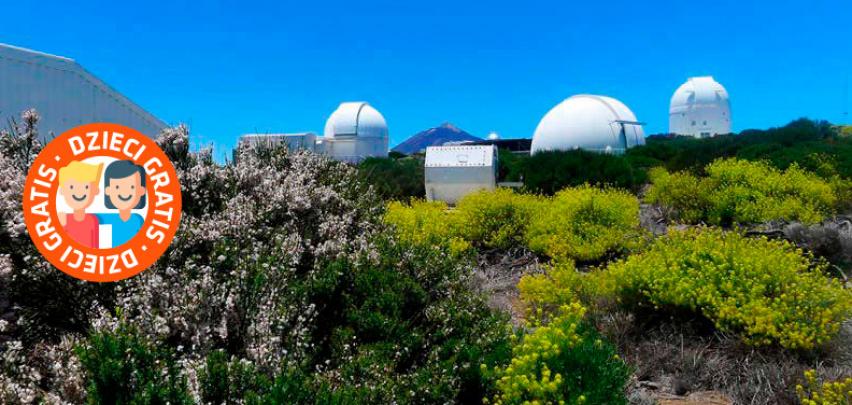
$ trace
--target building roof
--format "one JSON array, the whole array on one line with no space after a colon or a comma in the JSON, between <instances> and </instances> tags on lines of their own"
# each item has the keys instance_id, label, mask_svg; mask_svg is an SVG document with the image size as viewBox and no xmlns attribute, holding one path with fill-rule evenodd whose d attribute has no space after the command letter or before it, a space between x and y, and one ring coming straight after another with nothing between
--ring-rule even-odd
<instances>
[{"instance_id":1,"label":"building roof","mask_svg":"<svg viewBox=\"0 0 852 405\"><path fill-rule=\"evenodd\" d=\"M340 104L327 120L324 131L324 136L330 138L345 137L384 138L388 138L388 126L383 116L374 108L365 102L345 102Z\"/></svg>"},{"instance_id":2,"label":"building roof","mask_svg":"<svg viewBox=\"0 0 852 405\"><path fill-rule=\"evenodd\" d=\"M579 94L568 98L550 110L540 121L535 131L531 146L531 153L550 150L567 150L582 149L600 152L622 152L627 148L644 144L644 131L631 110L621 102L611 97L595 95Z\"/></svg>"},{"instance_id":3,"label":"building roof","mask_svg":"<svg viewBox=\"0 0 852 405\"><path fill-rule=\"evenodd\" d=\"M495 165L496 147L492 145L456 145L452 146L431 146L426 148L425 167L489 167Z\"/></svg>"}]
</instances>

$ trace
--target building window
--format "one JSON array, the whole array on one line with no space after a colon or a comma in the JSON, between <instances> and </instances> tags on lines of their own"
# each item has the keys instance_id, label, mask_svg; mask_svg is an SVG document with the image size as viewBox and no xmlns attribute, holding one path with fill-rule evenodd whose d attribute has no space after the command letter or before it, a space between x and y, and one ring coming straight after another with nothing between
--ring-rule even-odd
<instances>
[{"instance_id":1,"label":"building window","mask_svg":"<svg viewBox=\"0 0 852 405\"><path fill-rule=\"evenodd\" d=\"M694 121L691 121L691 125L694 126L696 125L696 121L692 120Z\"/></svg>"},{"instance_id":2,"label":"building window","mask_svg":"<svg viewBox=\"0 0 852 405\"><path fill-rule=\"evenodd\" d=\"M707 121L705 121L707 120L703 121L703 125L706 126L707 125Z\"/></svg>"}]
</instances>

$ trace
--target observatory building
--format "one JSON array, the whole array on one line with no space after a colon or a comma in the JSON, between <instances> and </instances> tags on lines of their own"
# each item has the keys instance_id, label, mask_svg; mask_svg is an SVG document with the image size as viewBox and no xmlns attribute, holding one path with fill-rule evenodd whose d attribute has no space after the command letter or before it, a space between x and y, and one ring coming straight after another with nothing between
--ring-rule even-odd
<instances>
[{"instance_id":1,"label":"observatory building","mask_svg":"<svg viewBox=\"0 0 852 405\"><path fill-rule=\"evenodd\" d=\"M4 123L11 118L17 118L22 111L33 108L40 114L39 130L43 139L49 139L50 132L58 135L73 127L94 122L111 122L131 127L146 135L153 137L166 127L165 123L155 117L90 73L80 65L71 59L7 45L0 43L0 122Z\"/></svg>"},{"instance_id":2,"label":"observatory building","mask_svg":"<svg viewBox=\"0 0 852 405\"><path fill-rule=\"evenodd\" d=\"M731 113L728 93L724 87L710 76L690 78L676 90L671 99L669 115L669 132L674 134L685 135L702 138L731 133Z\"/></svg>"},{"instance_id":3,"label":"observatory building","mask_svg":"<svg viewBox=\"0 0 852 405\"><path fill-rule=\"evenodd\" d=\"M643 126L628 107L616 99L604 96L582 94L572 96L551 109L540 121L534 133L531 145L531 154L546 151L564 151L580 149L603 153L619 154L631 147L645 144Z\"/></svg>"},{"instance_id":4,"label":"observatory building","mask_svg":"<svg viewBox=\"0 0 852 405\"><path fill-rule=\"evenodd\" d=\"M426 148L425 163L425 191L427 200L432 201L436 200L454 204L467 194L480 190L492 190L496 187L498 154L496 145L453 145L451 146L430 146Z\"/></svg>"},{"instance_id":5,"label":"observatory building","mask_svg":"<svg viewBox=\"0 0 852 405\"><path fill-rule=\"evenodd\" d=\"M368 157L387 157L389 139L387 123L382 115L374 108L365 102L344 102L332 113L325 124L324 135L321 141L321 148L324 153L337 160L353 163L357 163Z\"/></svg>"}]
</instances>

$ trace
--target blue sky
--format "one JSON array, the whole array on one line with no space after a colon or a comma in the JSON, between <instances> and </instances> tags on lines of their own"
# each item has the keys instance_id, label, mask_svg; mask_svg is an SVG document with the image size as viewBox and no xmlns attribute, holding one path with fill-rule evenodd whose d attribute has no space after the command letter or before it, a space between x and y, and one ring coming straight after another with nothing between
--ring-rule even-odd
<instances>
[{"instance_id":1,"label":"blue sky","mask_svg":"<svg viewBox=\"0 0 852 405\"><path fill-rule=\"evenodd\" d=\"M475 135L483 136L494 129L505 137L530 137L541 117L554 105L574 93L608 94L625 102L646 125L646 133L666 132L670 94L689 76L712 74L731 94L734 130L777 126L803 116L840 122L850 104L847 88L852 72L852 2L796 1L697 1L477 2L447 1L349 2L196 2L184 1L110 2L23 1L6 10L0 29L0 42L70 57L168 123L189 123L196 144L215 144L218 156L225 156L242 132L322 131L325 120L341 101L366 100L382 112L389 124L392 146L421 130L449 121Z\"/></svg>"}]
</instances>

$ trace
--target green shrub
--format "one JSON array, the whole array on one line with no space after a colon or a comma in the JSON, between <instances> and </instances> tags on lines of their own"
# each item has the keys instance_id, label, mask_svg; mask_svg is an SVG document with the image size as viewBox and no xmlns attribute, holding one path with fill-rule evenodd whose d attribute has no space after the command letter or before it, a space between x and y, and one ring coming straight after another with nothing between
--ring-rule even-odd
<instances>
[{"instance_id":1,"label":"green shrub","mask_svg":"<svg viewBox=\"0 0 852 405\"><path fill-rule=\"evenodd\" d=\"M630 375L628 367L620 360L612 346L600 339L596 331L583 322L584 308L577 303L561 307L557 315L546 325L539 325L532 331L522 337L512 350L512 360L508 366L494 368L492 373L495 380L496 391L490 402L497 404L557 403L574 404L625 404L624 387ZM488 373L488 366L482 365L483 373Z\"/></svg>"},{"instance_id":2,"label":"green shrub","mask_svg":"<svg viewBox=\"0 0 852 405\"><path fill-rule=\"evenodd\" d=\"M609 253L627 250L639 240L639 202L634 196L627 192L614 189L600 189L589 186L563 189L549 200L546 206L533 215L526 234L527 246L532 250L556 259L597 260Z\"/></svg>"},{"instance_id":3,"label":"green shrub","mask_svg":"<svg viewBox=\"0 0 852 405\"><path fill-rule=\"evenodd\" d=\"M358 179L372 186L375 192L384 200L408 201L413 198L425 198L424 171L424 162L422 158L418 157L386 158L370 157L361 162L358 166Z\"/></svg>"},{"instance_id":4,"label":"green shrub","mask_svg":"<svg viewBox=\"0 0 852 405\"><path fill-rule=\"evenodd\" d=\"M659 169L651 170L652 187L647 192L646 199L649 203L658 204L673 211L679 220L690 223L706 222L713 224L728 225L734 223L756 223L779 219L809 223L817 222L834 212L837 205L837 197L831 183L801 169L795 164L782 171L774 168L765 163L733 159L717 160L705 168L706 176L699 178L684 172L671 174Z\"/></svg>"},{"instance_id":5,"label":"green shrub","mask_svg":"<svg viewBox=\"0 0 852 405\"><path fill-rule=\"evenodd\" d=\"M835 381L819 381L815 370L809 370L804 372L805 381L805 385L796 385L797 396L803 405L847 405L852 404L852 377L849 377Z\"/></svg>"},{"instance_id":6,"label":"green shrub","mask_svg":"<svg viewBox=\"0 0 852 405\"><path fill-rule=\"evenodd\" d=\"M521 161L524 182L524 186L531 191L551 195L564 188L590 184L601 186L610 186L628 189L637 190L646 180L644 172L633 167L625 156L603 154L579 150L574 151L550 151L537 153Z\"/></svg>"},{"instance_id":7,"label":"green shrub","mask_svg":"<svg viewBox=\"0 0 852 405\"><path fill-rule=\"evenodd\" d=\"M522 244L526 228L534 212L542 206L540 199L534 196L517 194L508 189L500 188L493 191L481 191L467 195L458 202L456 208L462 235L465 239L487 247L500 248L506 248Z\"/></svg>"},{"instance_id":8,"label":"green shrub","mask_svg":"<svg viewBox=\"0 0 852 405\"><path fill-rule=\"evenodd\" d=\"M170 352L138 336L133 328L123 324L113 332L96 332L91 334L85 344L78 347L76 351L87 377L87 401L92 404L116 403L153 404L159 403L184 404L192 403L185 381Z\"/></svg>"},{"instance_id":9,"label":"green shrub","mask_svg":"<svg viewBox=\"0 0 852 405\"><path fill-rule=\"evenodd\" d=\"M825 265L811 265L810 258L788 242L747 238L737 233L708 228L697 228L685 231L674 231L654 242L648 251L634 255L612 265L597 276L610 278L616 293L623 303L694 311L714 322L718 329L740 334L747 343L755 345L779 344L789 349L810 349L825 343L837 333L842 323L852 315L852 293L844 289L839 282L824 275Z\"/></svg>"}]
</instances>

